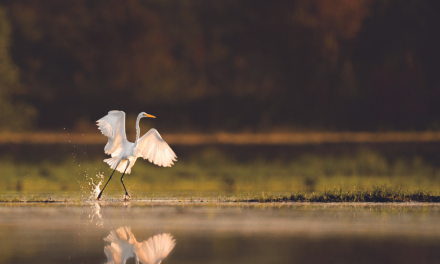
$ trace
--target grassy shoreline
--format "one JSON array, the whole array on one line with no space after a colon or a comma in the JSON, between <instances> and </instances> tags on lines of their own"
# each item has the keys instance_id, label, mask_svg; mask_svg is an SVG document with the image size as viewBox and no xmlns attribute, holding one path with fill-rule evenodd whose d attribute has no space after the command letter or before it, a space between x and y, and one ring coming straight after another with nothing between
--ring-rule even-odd
<instances>
[{"instance_id":1,"label":"grassy shoreline","mask_svg":"<svg viewBox=\"0 0 440 264\"><path fill-rule=\"evenodd\" d=\"M375 185L371 188L357 190L354 187L352 190L344 191L342 187L326 190L323 192L295 192L288 196L281 196L275 197L271 195L265 197L264 193L260 196L255 197L252 201L259 202L281 202L285 201L296 202L314 202L327 203L331 202L335 203L344 202L362 202L360 203L369 202L377 203L396 202L440 202L440 194L431 192L431 191L425 189L403 190L399 187L383 184L385 185Z\"/></svg>"},{"instance_id":2,"label":"grassy shoreline","mask_svg":"<svg viewBox=\"0 0 440 264\"><path fill-rule=\"evenodd\" d=\"M405 190L395 186L384 184L382 185L375 185L371 188L363 189L356 189L344 190L341 186L321 192L292 192L289 194L283 194L273 195L270 193L253 194L247 193L223 194L200 196L197 192L197 197L192 194L181 195L180 198L177 194L173 197L160 198L159 200L155 198L153 192L150 196L144 196L134 195L132 201L139 202L149 203L158 201L162 202L166 201L170 203L280 203L297 202L302 203L306 202L311 203L402 203L409 202L440 203L440 193L422 189ZM66 196L62 197L47 195L19 195L15 194L10 196L0 196L0 203L63 203L78 204L91 203L95 201L90 197L81 196L73 197ZM112 202L110 203L122 202L122 199L108 197L103 199L102 203Z\"/></svg>"}]
</instances>

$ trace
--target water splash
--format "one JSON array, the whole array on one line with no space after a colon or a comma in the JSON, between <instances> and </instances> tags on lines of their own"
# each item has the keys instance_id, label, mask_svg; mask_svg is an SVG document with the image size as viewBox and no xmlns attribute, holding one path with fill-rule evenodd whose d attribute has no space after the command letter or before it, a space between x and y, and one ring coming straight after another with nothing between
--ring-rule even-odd
<instances>
[{"instance_id":1,"label":"water splash","mask_svg":"<svg viewBox=\"0 0 440 264\"><path fill-rule=\"evenodd\" d=\"M99 194L101 190L102 181L104 177L103 173L99 173L95 176L100 180L96 184L92 177L90 180L89 185L91 186L90 195L88 200L89 200L91 207L91 212L89 215L90 222L93 223L95 220L97 226L103 227L103 221L102 216L100 212L101 208L99 204L96 200L96 199Z\"/></svg>"},{"instance_id":2,"label":"water splash","mask_svg":"<svg viewBox=\"0 0 440 264\"><path fill-rule=\"evenodd\" d=\"M92 191L92 195L91 197L92 199L96 199L96 196L97 198L101 190L100 187L102 183L102 181L99 182L99 183L94 186L95 187Z\"/></svg>"},{"instance_id":3,"label":"water splash","mask_svg":"<svg viewBox=\"0 0 440 264\"><path fill-rule=\"evenodd\" d=\"M99 173L95 176L98 177L100 179L98 183L95 183L93 179L94 178L90 178L91 182L90 180L89 184L92 188L90 198L89 196L89 200L94 201L95 201L99 194L101 190L100 188L102 184L102 180L104 177L103 173Z\"/></svg>"}]
</instances>

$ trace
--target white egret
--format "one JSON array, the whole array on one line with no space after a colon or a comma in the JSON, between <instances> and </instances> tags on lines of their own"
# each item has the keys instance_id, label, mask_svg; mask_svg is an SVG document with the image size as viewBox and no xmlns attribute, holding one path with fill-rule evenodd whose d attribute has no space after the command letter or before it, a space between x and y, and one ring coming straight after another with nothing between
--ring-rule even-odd
<instances>
[{"instance_id":1,"label":"white egret","mask_svg":"<svg viewBox=\"0 0 440 264\"><path fill-rule=\"evenodd\" d=\"M105 116L97 121L98 127L104 135L108 137L108 142L104 149L105 153L112 156L104 161L109 164L113 171L109 179L99 194L97 198L99 200L105 188L116 170L122 173L121 182L124 188L126 197L130 197L123 182L123 178L126 173L129 174L138 157L142 157L159 166L170 167L175 163L177 157L173 151L169 146L162 138L156 129L152 128L143 136L139 139L140 133L139 122L141 118L146 117L155 118L155 116L142 112L138 116L136 122L136 139L134 143L128 141L126 137L125 128L125 113L122 111L111 111Z\"/></svg>"},{"instance_id":2,"label":"white egret","mask_svg":"<svg viewBox=\"0 0 440 264\"><path fill-rule=\"evenodd\" d=\"M140 262L144 264L160 264L163 259L171 252L175 245L175 241L170 234L165 233L153 236L141 243L137 242L132 232L130 227L126 226L127 227L121 227L110 233L104 240L110 242L111 244L103 248L108 260L107 264L125 264L128 258L134 257L137 264Z\"/></svg>"}]
</instances>

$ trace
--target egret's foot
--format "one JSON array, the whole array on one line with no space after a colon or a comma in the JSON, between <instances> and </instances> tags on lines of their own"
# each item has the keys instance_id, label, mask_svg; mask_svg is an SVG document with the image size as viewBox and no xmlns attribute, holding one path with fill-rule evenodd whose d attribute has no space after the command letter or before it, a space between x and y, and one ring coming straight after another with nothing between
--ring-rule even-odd
<instances>
[{"instance_id":1,"label":"egret's foot","mask_svg":"<svg viewBox=\"0 0 440 264\"><path fill-rule=\"evenodd\" d=\"M98 195L96 199L96 201L100 201L104 198L102 198L103 189Z\"/></svg>"},{"instance_id":2,"label":"egret's foot","mask_svg":"<svg viewBox=\"0 0 440 264\"><path fill-rule=\"evenodd\" d=\"M126 201L130 201L131 199L131 197L127 194L123 196L123 200Z\"/></svg>"}]
</instances>

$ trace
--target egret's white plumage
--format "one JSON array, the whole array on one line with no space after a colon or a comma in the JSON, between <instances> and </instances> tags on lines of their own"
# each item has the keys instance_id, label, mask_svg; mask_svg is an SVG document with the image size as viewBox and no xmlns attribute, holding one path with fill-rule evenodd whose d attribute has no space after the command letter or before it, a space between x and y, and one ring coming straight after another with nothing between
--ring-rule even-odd
<instances>
[{"instance_id":1,"label":"egret's white plumage","mask_svg":"<svg viewBox=\"0 0 440 264\"><path fill-rule=\"evenodd\" d=\"M139 113L136 123L137 135L136 140L134 143L127 141L125 130L125 113L122 111L110 111L108 115L98 120L97 124L102 133L108 137L108 142L104 149L105 153L111 155L112 158L104 160L112 169L116 169L123 173L125 169L128 160L130 160L130 164L126 171L127 175L131 172L131 168L138 157L142 157L159 166L170 167L177 158L174 152L162 138L156 129L152 128L143 136L139 140L139 120L147 115L144 113Z\"/></svg>"},{"instance_id":2,"label":"egret's white plumage","mask_svg":"<svg viewBox=\"0 0 440 264\"><path fill-rule=\"evenodd\" d=\"M110 233L104 240L110 242L111 244L103 248L108 260L107 264L125 264L128 258L135 257L136 263L151 264L160 264L163 259L171 252L175 245L175 241L171 235L165 233L153 236L141 243L137 242L132 232L130 227L126 226L127 227L121 227Z\"/></svg>"},{"instance_id":3,"label":"egret's white plumage","mask_svg":"<svg viewBox=\"0 0 440 264\"><path fill-rule=\"evenodd\" d=\"M170 167L173 163L176 157L173 151L168 145L162 138L156 129L152 128L143 136L139 140L133 151L136 157L142 157L159 166Z\"/></svg>"},{"instance_id":4,"label":"egret's white plumage","mask_svg":"<svg viewBox=\"0 0 440 264\"><path fill-rule=\"evenodd\" d=\"M108 142L104 149L105 153L110 155L113 157L118 157L121 153L121 152L128 141L126 137L125 128L125 113L122 111L110 111L107 116L104 117L97 121L97 125L103 134L108 137Z\"/></svg>"},{"instance_id":5,"label":"egret's white plumage","mask_svg":"<svg viewBox=\"0 0 440 264\"><path fill-rule=\"evenodd\" d=\"M141 112L138 116L136 122L136 129L137 133L135 142L134 143L127 141L125 130L125 113L122 111L110 111L107 115L97 121L97 125L103 134L108 137L108 142L104 149L105 153L112 157L104 160L111 168L125 174L125 173L130 174L132 166L133 167L138 157L141 157L148 160L156 165L166 167L171 167L174 163L177 157L173 151L169 146L162 138L156 129L152 128L143 136L139 139L140 133L139 122L142 117L155 117L144 112ZM98 197L100 198L102 191Z\"/></svg>"}]
</instances>

